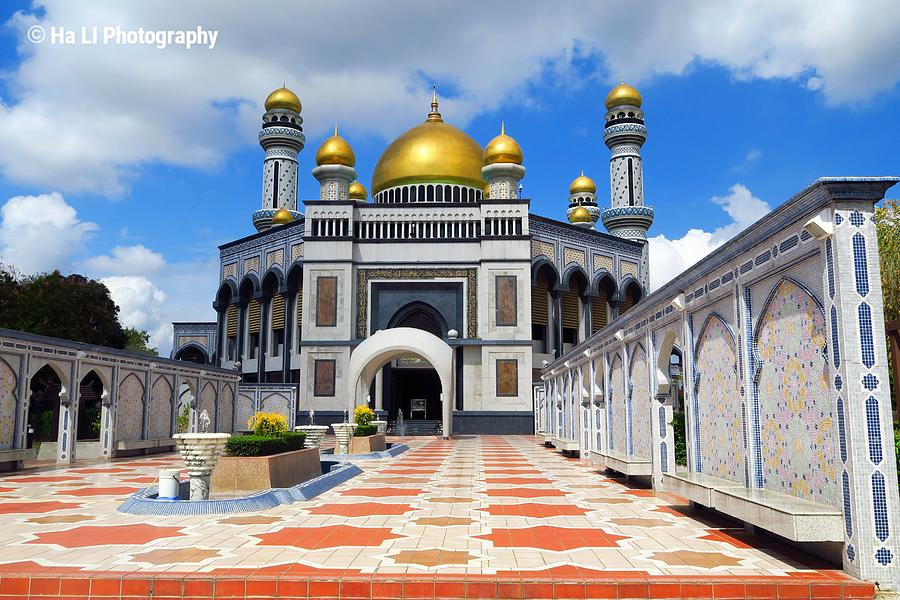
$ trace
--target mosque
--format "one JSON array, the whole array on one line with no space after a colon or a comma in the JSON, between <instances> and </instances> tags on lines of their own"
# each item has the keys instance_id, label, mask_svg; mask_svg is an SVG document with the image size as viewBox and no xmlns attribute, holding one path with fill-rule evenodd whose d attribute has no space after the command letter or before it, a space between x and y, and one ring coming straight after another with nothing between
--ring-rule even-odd
<instances>
[{"instance_id":1,"label":"mosque","mask_svg":"<svg viewBox=\"0 0 900 600\"><path fill-rule=\"evenodd\" d=\"M406 422L449 433L532 433L534 425L533 389L541 385L541 369L628 310L648 292L648 233L654 209L644 204L641 148L647 137L640 93L624 82L612 89L606 99L604 141L610 151L610 202L599 200L596 182L582 173L571 180L566 221L530 213L530 199L520 197L525 173L523 148L504 129L484 146L443 118L435 92L425 119L389 143L377 163L368 189L357 179L355 151L337 130L317 149L312 173L320 183L318 196L298 202L298 172L305 143L301 101L295 93L282 86L267 97L258 140L265 153L261 207L251 215L256 232L220 246L220 284L214 299L216 323L174 323L173 357L240 371L243 390L281 390L293 417L313 409L322 423L343 419L344 411L364 401L394 420L402 413Z\"/></svg>"}]
</instances>

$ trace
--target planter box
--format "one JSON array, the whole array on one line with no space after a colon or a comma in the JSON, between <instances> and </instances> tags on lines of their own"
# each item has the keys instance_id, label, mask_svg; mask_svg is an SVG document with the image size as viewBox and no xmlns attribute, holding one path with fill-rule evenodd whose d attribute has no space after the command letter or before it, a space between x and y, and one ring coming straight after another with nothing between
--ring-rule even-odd
<instances>
[{"instance_id":1,"label":"planter box","mask_svg":"<svg viewBox=\"0 0 900 600\"><path fill-rule=\"evenodd\" d=\"M318 448L305 448L300 450L260 457L238 457L220 456L213 472L211 482L211 497L226 497L241 496L273 488L287 488L322 475Z\"/></svg>"},{"instance_id":2,"label":"planter box","mask_svg":"<svg viewBox=\"0 0 900 600\"><path fill-rule=\"evenodd\" d=\"M386 451L385 434L375 434L375 435L363 437L353 437L350 442L350 449L349 454L366 454L371 452Z\"/></svg>"}]
</instances>

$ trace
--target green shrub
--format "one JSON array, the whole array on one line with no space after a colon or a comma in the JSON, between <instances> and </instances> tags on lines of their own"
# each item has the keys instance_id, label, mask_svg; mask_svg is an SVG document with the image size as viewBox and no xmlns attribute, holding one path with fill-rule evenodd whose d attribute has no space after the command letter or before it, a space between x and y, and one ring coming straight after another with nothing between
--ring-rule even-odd
<instances>
[{"instance_id":1,"label":"green shrub","mask_svg":"<svg viewBox=\"0 0 900 600\"><path fill-rule=\"evenodd\" d=\"M288 432L278 436L263 436L255 435L233 436L227 440L225 448L227 456L253 457L258 456L265 456L303 449L306 434L299 432Z\"/></svg>"},{"instance_id":2,"label":"green shrub","mask_svg":"<svg viewBox=\"0 0 900 600\"><path fill-rule=\"evenodd\" d=\"M184 403L180 412L177 418L177 433L184 433L188 432L190 425L190 407L188 403Z\"/></svg>"},{"instance_id":3,"label":"green shrub","mask_svg":"<svg viewBox=\"0 0 900 600\"><path fill-rule=\"evenodd\" d=\"M897 460L897 464L900 465L900 423L895 423L894 426L895 448L896 456Z\"/></svg>"},{"instance_id":4,"label":"green shrub","mask_svg":"<svg viewBox=\"0 0 900 600\"><path fill-rule=\"evenodd\" d=\"M354 435L356 437L365 437L375 435L377 432L377 425L365 424L367 425L358 425L355 430Z\"/></svg>"},{"instance_id":5,"label":"green shrub","mask_svg":"<svg viewBox=\"0 0 900 600\"><path fill-rule=\"evenodd\" d=\"M672 422L674 432L675 449L674 447L676 465L687 465L686 429L685 428L685 412L674 412Z\"/></svg>"}]
</instances>

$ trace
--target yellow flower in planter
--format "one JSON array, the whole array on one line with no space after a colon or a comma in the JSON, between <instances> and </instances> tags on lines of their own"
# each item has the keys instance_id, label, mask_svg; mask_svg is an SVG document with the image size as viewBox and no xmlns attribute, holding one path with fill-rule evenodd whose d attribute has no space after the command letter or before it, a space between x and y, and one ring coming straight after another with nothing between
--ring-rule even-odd
<instances>
[{"instance_id":1,"label":"yellow flower in planter","mask_svg":"<svg viewBox=\"0 0 900 600\"><path fill-rule=\"evenodd\" d=\"M283 414L273 413L256 412L248 421L247 425L249 429L253 430L256 435L265 436L278 436L287 433L288 429L287 420Z\"/></svg>"},{"instance_id":2,"label":"yellow flower in planter","mask_svg":"<svg viewBox=\"0 0 900 600\"><path fill-rule=\"evenodd\" d=\"M361 405L354 408L354 422L358 425L369 425L375 416L374 411L367 406Z\"/></svg>"}]
</instances>

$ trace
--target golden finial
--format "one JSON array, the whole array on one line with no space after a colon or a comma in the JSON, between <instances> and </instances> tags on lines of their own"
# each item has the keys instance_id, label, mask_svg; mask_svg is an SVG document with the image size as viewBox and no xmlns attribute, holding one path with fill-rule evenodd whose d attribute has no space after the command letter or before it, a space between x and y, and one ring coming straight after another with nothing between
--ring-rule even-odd
<instances>
[{"instance_id":1,"label":"golden finial","mask_svg":"<svg viewBox=\"0 0 900 600\"><path fill-rule=\"evenodd\" d=\"M501 135L505 135L505 125L504 121L501 121Z\"/></svg>"},{"instance_id":2,"label":"golden finial","mask_svg":"<svg viewBox=\"0 0 900 600\"><path fill-rule=\"evenodd\" d=\"M336 121L334 128L334 132L333 136L336 137L338 137L338 125Z\"/></svg>"},{"instance_id":3,"label":"golden finial","mask_svg":"<svg viewBox=\"0 0 900 600\"><path fill-rule=\"evenodd\" d=\"M441 115L438 111L438 101L436 93L436 86L433 86L433 94L431 104L431 112L428 113L427 120L428 121L442 122L443 120Z\"/></svg>"}]
</instances>

